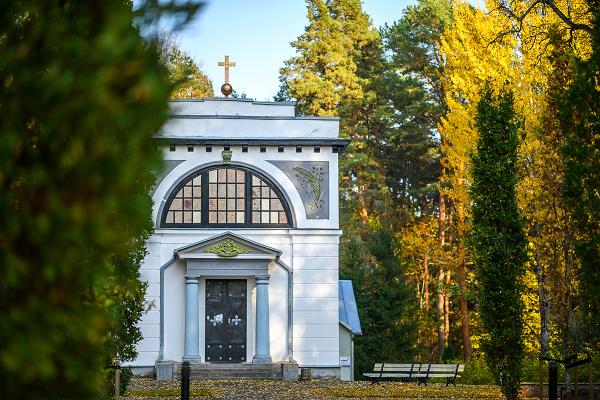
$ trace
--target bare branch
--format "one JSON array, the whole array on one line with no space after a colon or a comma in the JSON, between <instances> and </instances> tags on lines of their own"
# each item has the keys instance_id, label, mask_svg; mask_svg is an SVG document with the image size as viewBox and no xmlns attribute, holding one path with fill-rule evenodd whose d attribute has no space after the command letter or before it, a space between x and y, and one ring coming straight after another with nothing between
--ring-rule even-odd
<instances>
[{"instance_id":1,"label":"bare branch","mask_svg":"<svg viewBox=\"0 0 600 400\"><path fill-rule=\"evenodd\" d=\"M546 5L559 17L561 21L569 27L571 31L582 30L591 34L592 27L586 24L578 23L574 22L571 18L563 13L553 0L534 0L522 14L518 15L511 9L509 5L502 3L499 5L499 9L508 15L509 18L518 22L520 29L526 17L540 4Z\"/></svg>"},{"instance_id":2,"label":"bare branch","mask_svg":"<svg viewBox=\"0 0 600 400\"><path fill-rule=\"evenodd\" d=\"M575 31L576 30L582 30L590 34L591 34L592 30L591 26L586 24L576 23L562 12L556 5L552 0L544 0L544 4L551 8L554 13L567 25L569 26L571 30Z\"/></svg>"}]
</instances>

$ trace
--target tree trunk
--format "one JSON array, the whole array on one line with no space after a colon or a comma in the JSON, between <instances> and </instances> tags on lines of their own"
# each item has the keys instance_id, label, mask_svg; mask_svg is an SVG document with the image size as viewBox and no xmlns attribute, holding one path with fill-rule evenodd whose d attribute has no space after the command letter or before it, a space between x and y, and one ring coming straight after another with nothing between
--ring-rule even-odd
<instances>
[{"instance_id":1,"label":"tree trunk","mask_svg":"<svg viewBox=\"0 0 600 400\"><path fill-rule=\"evenodd\" d=\"M450 323L449 319L450 311L450 307L449 294L447 289L450 285L451 275L450 271L446 271L446 279L443 294L444 292L444 321L445 347L448 347L449 342L450 328Z\"/></svg>"},{"instance_id":2,"label":"tree trunk","mask_svg":"<svg viewBox=\"0 0 600 400\"><path fill-rule=\"evenodd\" d=\"M468 307L466 297L466 268L465 251L463 243L460 243L458 251L459 255L459 280L460 292L459 305L461 316L462 338L464 359L469 360L472 355L472 348L470 338Z\"/></svg>"},{"instance_id":3,"label":"tree trunk","mask_svg":"<svg viewBox=\"0 0 600 400\"><path fill-rule=\"evenodd\" d=\"M458 266L458 277L460 290L459 305L461 316L462 339L464 359L469 360L472 355L472 348L470 338L470 333L468 313L468 307L466 297L467 286L466 283L466 269L467 257L464 242L466 234L465 231L465 219L463 206L462 204L457 207L458 221L458 228L460 236L457 249L459 265Z\"/></svg>"},{"instance_id":4,"label":"tree trunk","mask_svg":"<svg viewBox=\"0 0 600 400\"><path fill-rule=\"evenodd\" d=\"M438 320L438 342L439 358L441 359L443 353L447 342L445 324L444 290L444 283L445 273L443 263L438 263L440 264L437 277L437 301L436 308ZM440 190L439 195L439 207L438 240L438 245L440 253L443 253L445 242L445 228L446 210L445 199L443 194ZM442 165L442 173L444 172Z\"/></svg>"},{"instance_id":5,"label":"tree trunk","mask_svg":"<svg viewBox=\"0 0 600 400\"><path fill-rule=\"evenodd\" d=\"M424 305L424 309L429 312L429 277L428 264L429 258L428 254L424 254L423 265L423 283Z\"/></svg>"},{"instance_id":6,"label":"tree trunk","mask_svg":"<svg viewBox=\"0 0 600 400\"><path fill-rule=\"evenodd\" d=\"M438 341L439 359L441 360L442 355L444 351L446 342L445 329L445 317L444 296L443 291L445 271L441 265L438 270L437 279L437 300L436 304L437 308L438 324Z\"/></svg>"},{"instance_id":7,"label":"tree trunk","mask_svg":"<svg viewBox=\"0 0 600 400\"><path fill-rule=\"evenodd\" d=\"M535 268L538 287L538 294L540 318L540 356L548 356L549 348L549 341L550 335L549 322L550 302L547 295L546 288L546 279L544 269L540 260L540 255L538 246L536 244L535 257ZM539 223L536 221L534 225L534 234L537 240L539 238L540 232L539 227Z\"/></svg>"}]
</instances>

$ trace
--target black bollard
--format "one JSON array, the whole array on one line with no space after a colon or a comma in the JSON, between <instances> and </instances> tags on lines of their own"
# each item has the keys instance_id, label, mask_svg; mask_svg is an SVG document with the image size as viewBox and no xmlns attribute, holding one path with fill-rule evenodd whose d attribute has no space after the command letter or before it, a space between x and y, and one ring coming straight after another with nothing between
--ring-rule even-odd
<instances>
[{"instance_id":1,"label":"black bollard","mask_svg":"<svg viewBox=\"0 0 600 400\"><path fill-rule=\"evenodd\" d=\"M548 385L549 389L548 390L549 400L557 400L558 396L558 369L556 364L554 360L549 361L548 378Z\"/></svg>"},{"instance_id":2,"label":"black bollard","mask_svg":"<svg viewBox=\"0 0 600 400\"><path fill-rule=\"evenodd\" d=\"M182 363L181 374L181 400L189 400L190 394L190 364L187 360Z\"/></svg>"}]
</instances>

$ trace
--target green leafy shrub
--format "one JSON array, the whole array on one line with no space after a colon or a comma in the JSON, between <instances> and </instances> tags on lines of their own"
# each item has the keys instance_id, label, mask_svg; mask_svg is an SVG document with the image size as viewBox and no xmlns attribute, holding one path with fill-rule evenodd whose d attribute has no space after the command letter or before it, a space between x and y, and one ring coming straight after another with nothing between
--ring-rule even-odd
<instances>
[{"instance_id":1,"label":"green leafy shrub","mask_svg":"<svg viewBox=\"0 0 600 400\"><path fill-rule=\"evenodd\" d=\"M135 241L147 233L151 210L148 171L159 168L161 162L152 137L167 119L170 86L154 45L145 43L133 23L135 15L128 0L114 2L3 0L0 7L0 204L0 366L2 398L9 399L92 399L101 397L106 362L114 355L130 358L137 333L126 328L136 317L136 313L123 312L123 301L138 301L143 291L135 282L136 272L129 260L137 247ZM156 2L150 1L137 14L140 23L155 21L164 8Z\"/></svg>"},{"instance_id":2,"label":"green leafy shrub","mask_svg":"<svg viewBox=\"0 0 600 400\"><path fill-rule=\"evenodd\" d=\"M474 357L465 363L465 369L462 376L458 382L461 384L470 385L489 385L495 383L494 377L486 362L484 357Z\"/></svg>"}]
</instances>

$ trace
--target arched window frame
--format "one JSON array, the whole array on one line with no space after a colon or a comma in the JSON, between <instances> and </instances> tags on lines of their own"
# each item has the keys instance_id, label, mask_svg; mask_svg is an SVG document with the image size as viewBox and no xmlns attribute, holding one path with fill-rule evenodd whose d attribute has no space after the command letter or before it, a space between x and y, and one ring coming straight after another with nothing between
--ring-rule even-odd
<instances>
[{"instance_id":1,"label":"arched window frame","mask_svg":"<svg viewBox=\"0 0 600 400\"><path fill-rule=\"evenodd\" d=\"M290 228L294 226L294 222L287 198L284 196L282 191L267 177L261 173L244 166L234 165L214 165L194 172L188 175L172 189L165 203L160 218L160 228L182 228L186 229L209 228ZM230 168L237 170L243 171L245 175L244 183L245 187L245 208L244 206L245 219L244 223L211 223L208 221L209 201L209 194L208 176L210 171L221 169ZM166 221L170 206L179 191L188 183L198 176L201 177L201 223L167 223ZM288 223L252 223L252 177L253 175L263 181L275 193L281 202Z\"/></svg>"}]
</instances>

